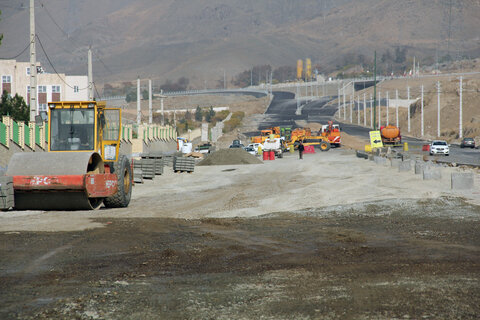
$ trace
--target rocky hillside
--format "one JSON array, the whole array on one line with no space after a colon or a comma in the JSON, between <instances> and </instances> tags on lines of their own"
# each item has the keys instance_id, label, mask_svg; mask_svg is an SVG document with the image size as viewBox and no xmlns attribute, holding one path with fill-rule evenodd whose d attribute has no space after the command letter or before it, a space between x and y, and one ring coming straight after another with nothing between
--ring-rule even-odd
<instances>
[{"instance_id":1,"label":"rocky hillside","mask_svg":"<svg viewBox=\"0 0 480 320\"><path fill-rule=\"evenodd\" d=\"M403 0L304 0L300 2L295 0L195 0L94 0L74 1L56 0L44 1L36 0L37 32L49 56L57 69L71 73L86 73L86 50L92 45L96 59L94 66L96 78L105 81L121 81L132 80L139 76L175 80L182 76L190 78L192 84L213 86L215 80L222 78L225 69L228 78L239 72L260 64L269 64L273 66L295 65L295 60L310 57L314 63L329 69L345 64L358 55L371 57L375 49L380 53L398 46L408 49L408 55L428 61L445 55L475 57L480 55L478 28L480 24L480 0ZM28 0L1 0L0 5L2 12L0 27L5 39L0 47L0 57L12 57L28 45ZM41 50L38 46L40 61L51 70ZM19 59L28 60L27 51Z\"/></svg>"}]
</instances>

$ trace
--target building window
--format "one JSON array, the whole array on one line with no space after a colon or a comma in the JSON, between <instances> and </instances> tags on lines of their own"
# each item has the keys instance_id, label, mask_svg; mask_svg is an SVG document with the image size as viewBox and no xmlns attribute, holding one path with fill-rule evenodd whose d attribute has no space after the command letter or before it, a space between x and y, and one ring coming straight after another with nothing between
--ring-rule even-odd
<instances>
[{"instance_id":1,"label":"building window","mask_svg":"<svg viewBox=\"0 0 480 320\"><path fill-rule=\"evenodd\" d=\"M3 75L2 78L2 83L11 83L11 76L9 75Z\"/></svg>"},{"instance_id":2,"label":"building window","mask_svg":"<svg viewBox=\"0 0 480 320\"><path fill-rule=\"evenodd\" d=\"M60 93L60 86L53 85L52 88L52 93Z\"/></svg>"},{"instance_id":3,"label":"building window","mask_svg":"<svg viewBox=\"0 0 480 320\"><path fill-rule=\"evenodd\" d=\"M39 110L38 110L39 112L43 111L47 111L47 104L39 104Z\"/></svg>"},{"instance_id":4,"label":"building window","mask_svg":"<svg viewBox=\"0 0 480 320\"><path fill-rule=\"evenodd\" d=\"M26 67L26 75L29 76L30 74L30 67Z\"/></svg>"},{"instance_id":5,"label":"building window","mask_svg":"<svg viewBox=\"0 0 480 320\"><path fill-rule=\"evenodd\" d=\"M47 91L46 86L38 86L38 93L46 93Z\"/></svg>"},{"instance_id":6,"label":"building window","mask_svg":"<svg viewBox=\"0 0 480 320\"><path fill-rule=\"evenodd\" d=\"M74 93L78 93L79 91L79 87L78 86L74 86Z\"/></svg>"}]
</instances>

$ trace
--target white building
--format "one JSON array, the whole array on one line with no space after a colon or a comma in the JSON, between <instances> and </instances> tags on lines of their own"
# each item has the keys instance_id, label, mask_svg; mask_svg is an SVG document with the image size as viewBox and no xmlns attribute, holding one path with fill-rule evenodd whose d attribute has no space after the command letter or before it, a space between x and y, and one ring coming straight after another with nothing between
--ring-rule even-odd
<instances>
[{"instance_id":1,"label":"white building","mask_svg":"<svg viewBox=\"0 0 480 320\"><path fill-rule=\"evenodd\" d=\"M49 102L58 101L84 101L88 100L88 76L68 76L64 74L48 73L44 72L40 64L37 61L37 69L38 73L37 80L37 91L38 111L46 111ZM25 99L26 103L29 104L30 82L30 62L18 62L15 60L0 60L1 93L6 90L12 96L17 94Z\"/></svg>"}]
</instances>

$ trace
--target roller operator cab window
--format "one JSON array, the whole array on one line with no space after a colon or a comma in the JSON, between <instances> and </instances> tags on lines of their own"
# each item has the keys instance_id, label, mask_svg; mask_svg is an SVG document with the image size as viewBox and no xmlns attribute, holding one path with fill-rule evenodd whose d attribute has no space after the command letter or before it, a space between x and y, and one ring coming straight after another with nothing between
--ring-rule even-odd
<instances>
[{"instance_id":1,"label":"roller operator cab window","mask_svg":"<svg viewBox=\"0 0 480 320\"><path fill-rule=\"evenodd\" d=\"M95 117L95 113L94 109L51 109L51 117L50 140L51 142L50 151L65 151L88 150L94 150Z\"/></svg>"}]
</instances>

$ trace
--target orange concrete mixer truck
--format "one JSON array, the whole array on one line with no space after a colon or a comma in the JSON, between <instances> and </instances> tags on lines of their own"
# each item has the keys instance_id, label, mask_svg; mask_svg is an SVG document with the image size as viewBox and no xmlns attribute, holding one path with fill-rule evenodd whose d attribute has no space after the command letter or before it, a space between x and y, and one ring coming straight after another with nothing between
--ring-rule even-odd
<instances>
[{"instance_id":1,"label":"orange concrete mixer truck","mask_svg":"<svg viewBox=\"0 0 480 320\"><path fill-rule=\"evenodd\" d=\"M388 125L386 126L381 126L380 129L382 141L384 145L397 146L401 146L402 141L401 137L400 128L392 125Z\"/></svg>"}]
</instances>

